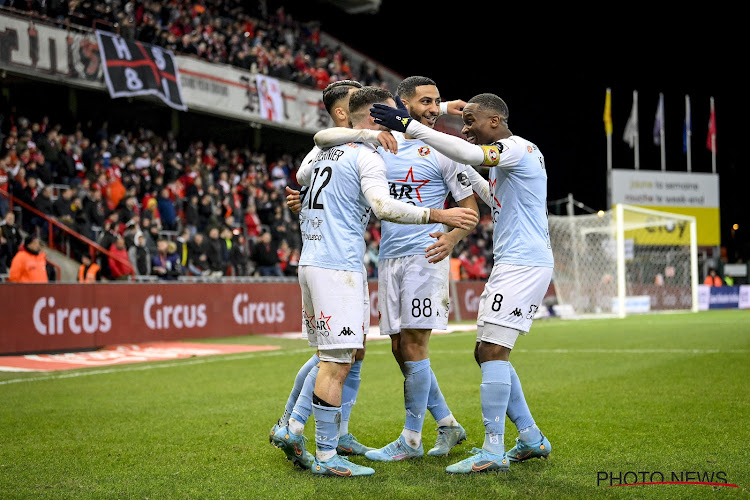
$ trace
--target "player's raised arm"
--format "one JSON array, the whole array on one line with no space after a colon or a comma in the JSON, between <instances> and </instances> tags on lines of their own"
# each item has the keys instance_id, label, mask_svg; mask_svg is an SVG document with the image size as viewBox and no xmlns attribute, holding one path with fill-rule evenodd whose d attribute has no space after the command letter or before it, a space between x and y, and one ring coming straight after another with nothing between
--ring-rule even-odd
<instances>
[{"instance_id":1,"label":"player's raised arm","mask_svg":"<svg viewBox=\"0 0 750 500\"><path fill-rule=\"evenodd\" d=\"M499 152L497 146L480 146L474 145L460 138L434 130L409 117L408 111L400 100L396 97L397 109L377 102L370 110L371 116L375 119L375 123L385 126L393 130L407 133L434 147L446 156L457 162L475 166L494 166L498 164L499 158Z\"/></svg>"},{"instance_id":2,"label":"player's raised arm","mask_svg":"<svg viewBox=\"0 0 750 500\"><path fill-rule=\"evenodd\" d=\"M382 147L387 151L395 154L397 151L397 143L390 131L363 129L356 129L341 127L334 127L322 130L315 134L314 139L315 143L319 148L323 149L347 143L354 142L367 143Z\"/></svg>"}]
</instances>

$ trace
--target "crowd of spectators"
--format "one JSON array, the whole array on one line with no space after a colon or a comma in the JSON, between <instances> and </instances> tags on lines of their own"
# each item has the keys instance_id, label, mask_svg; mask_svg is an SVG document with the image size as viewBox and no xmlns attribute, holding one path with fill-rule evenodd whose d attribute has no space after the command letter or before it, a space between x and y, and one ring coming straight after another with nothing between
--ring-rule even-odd
<instances>
[{"instance_id":1,"label":"crowd of spectators","mask_svg":"<svg viewBox=\"0 0 750 500\"><path fill-rule=\"evenodd\" d=\"M231 148L226 145L196 141L181 149L169 135L162 137L146 129L130 132L109 133L106 123L95 132L85 133L79 128L69 133L45 118L33 121L21 116L11 116L0 153L0 188L20 200L20 221L9 209L6 197L0 197L0 214L3 218L0 273L18 250L20 234L37 233L42 240L60 248L69 249L76 260L89 250L89 245L35 213L40 212L103 247L110 255L99 255L100 274L107 279L127 279L131 274L155 276L162 279L176 279L180 276L295 276L301 245L298 219L286 207L284 192L286 185L295 187L294 170L299 159L287 154L275 159L246 148Z\"/></svg>"},{"instance_id":2,"label":"crowd of spectators","mask_svg":"<svg viewBox=\"0 0 750 500\"><path fill-rule=\"evenodd\" d=\"M300 159L287 155L269 159L263 152L198 140L180 148L171 133L160 134L148 129L110 131L106 121L97 130L64 130L45 116L34 121L13 112L0 122L0 189L103 247L109 255L98 255L98 276L111 280L125 279L133 274L174 281L180 276L296 276L301 244L298 220L286 209L284 187L296 185L294 170ZM270 14L247 12L239 0L168 0L163 2L124 0L54 0L50 1L0 0L0 5L64 25L77 24L91 28L111 28L121 35L215 62L232 65L320 89L335 80L353 78L367 85L384 85L376 67L366 63L354 70L341 48L321 45L319 22L297 23L282 7ZM15 221L6 199L0 195L0 274L4 272L20 245L20 232L37 234L42 241L70 249L73 257L80 260L90 247L31 211L22 208L20 221ZM453 257L457 279L485 279L493 259L485 243L491 240L491 222L486 217L474 232L456 246ZM368 278L376 278L381 225L373 218L366 233Z\"/></svg>"},{"instance_id":3,"label":"crowd of spectators","mask_svg":"<svg viewBox=\"0 0 750 500\"><path fill-rule=\"evenodd\" d=\"M163 47L177 54L195 56L210 62L227 64L317 89L324 89L330 82L345 79L356 79L367 85L383 86L383 77L377 65L365 60L355 68L341 46L331 47L321 41L320 22L298 22L282 7L270 13L263 10L261 1L256 7L259 12L249 12L247 3L239 0L170 0L164 1L108 0L104 1L78 0L55 0L39 1L17 0L0 0L0 4L28 15L35 15L62 26L80 25L84 27L114 31L124 37Z\"/></svg>"}]
</instances>

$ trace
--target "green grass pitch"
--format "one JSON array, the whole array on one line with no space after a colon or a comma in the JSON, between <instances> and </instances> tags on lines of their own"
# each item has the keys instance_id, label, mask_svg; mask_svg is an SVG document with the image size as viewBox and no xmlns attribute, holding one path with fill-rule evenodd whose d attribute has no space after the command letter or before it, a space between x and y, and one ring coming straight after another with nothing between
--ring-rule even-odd
<instances>
[{"instance_id":1,"label":"green grass pitch","mask_svg":"<svg viewBox=\"0 0 750 500\"><path fill-rule=\"evenodd\" d=\"M475 338L471 322L463 332L432 336L431 362L452 412L467 430L468 440L455 448L448 457L429 457L393 464L373 463L359 456L352 460L375 467L375 475L368 478L321 478L294 467L268 440L269 430L281 414L297 370L312 354L305 341L255 336L214 339L206 342L280 345L282 350L45 373L0 373L0 499L50 498L91 499L127 498L178 499L249 498L403 499L538 498L750 498L750 311L729 310L576 321L538 320L529 335L520 338L511 357L536 421L552 443L551 458L512 465L509 472L453 477L443 470L484 442L479 393L480 373L472 354ZM349 429L366 445L381 446L396 438L403 426L403 381L386 340L369 341L358 400L353 410ZM718 476L738 488L706 485L653 485L609 487L609 476L628 473L647 473L645 481L676 480L715 482ZM428 415L424 429L425 451L435 442L435 421ZM509 450L517 433L509 420L504 441ZM314 452L314 421L307 425L308 449Z\"/></svg>"}]
</instances>

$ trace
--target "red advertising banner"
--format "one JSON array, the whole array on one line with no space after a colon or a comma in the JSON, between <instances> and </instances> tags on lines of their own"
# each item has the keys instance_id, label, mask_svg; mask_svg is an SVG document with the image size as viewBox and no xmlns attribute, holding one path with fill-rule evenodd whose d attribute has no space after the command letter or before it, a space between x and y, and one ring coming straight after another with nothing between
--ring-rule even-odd
<instances>
[{"instance_id":1,"label":"red advertising banner","mask_svg":"<svg viewBox=\"0 0 750 500\"><path fill-rule=\"evenodd\" d=\"M139 284L135 283L87 284L0 284L0 354L9 354L89 349L117 344L294 332L302 332L301 296L299 284L289 283L227 284ZM485 282L456 282L457 297L451 297L451 319L455 318L455 308L459 306L461 320L471 320L476 318L479 299ZM370 282L371 325L378 325L377 283Z\"/></svg>"}]
</instances>

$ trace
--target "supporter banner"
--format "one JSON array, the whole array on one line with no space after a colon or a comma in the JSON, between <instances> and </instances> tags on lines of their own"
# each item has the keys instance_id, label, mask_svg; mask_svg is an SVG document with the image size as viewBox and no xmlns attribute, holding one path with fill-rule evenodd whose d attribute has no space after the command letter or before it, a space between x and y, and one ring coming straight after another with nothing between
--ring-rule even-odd
<instances>
[{"instance_id":1,"label":"supporter banner","mask_svg":"<svg viewBox=\"0 0 750 500\"><path fill-rule=\"evenodd\" d=\"M184 111L188 109L184 101L175 57L172 52L157 46L123 38L108 32L97 30L96 35L99 44L100 54L104 68L105 79L111 98L151 95L156 96L172 108Z\"/></svg>"},{"instance_id":2,"label":"supporter banner","mask_svg":"<svg viewBox=\"0 0 750 500\"><path fill-rule=\"evenodd\" d=\"M90 285L76 284L0 284L0 354L8 354L89 349L118 344L277 333L302 332L301 292L297 282L286 283L232 284L165 284L107 283ZM455 308L459 306L462 320L475 319L484 282L457 282L457 297L451 297L451 318L455 317ZM370 285L371 326L378 325L377 282Z\"/></svg>"},{"instance_id":3,"label":"supporter banner","mask_svg":"<svg viewBox=\"0 0 750 500\"><path fill-rule=\"evenodd\" d=\"M103 88L103 72L96 37L92 34L77 33L42 24L38 24L31 20L0 13L0 68L44 79L62 80L81 86Z\"/></svg>"},{"instance_id":4,"label":"supporter banner","mask_svg":"<svg viewBox=\"0 0 750 500\"><path fill-rule=\"evenodd\" d=\"M611 175L612 204L620 203L633 205L649 209L696 217L697 227L697 244L704 246L715 246L720 244L719 179L718 174L704 173L670 172L622 169L613 169ZM656 234L644 234L642 240L651 244L689 244L689 231L679 232L678 227L674 226Z\"/></svg>"},{"instance_id":5,"label":"supporter banner","mask_svg":"<svg viewBox=\"0 0 750 500\"><path fill-rule=\"evenodd\" d=\"M177 55L177 61L185 101L191 110L197 110L238 119L271 124L304 132L314 132L332 126L332 121L322 105L322 91L302 87L294 83L272 79L231 66L207 62L196 58ZM261 82L277 83L279 89L273 92L276 96L273 102L275 113L269 117L268 109L262 96Z\"/></svg>"},{"instance_id":6,"label":"supporter banner","mask_svg":"<svg viewBox=\"0 0 750 500\"><path fill-rule=\"evenodd\" d=\"M750 308L750 286L746 285L740 286L729 286L713 287L706 285L699 285L699 310L739 308ZM748 288L743 290L744 286Z\"/></svg>"}]
</instances>

